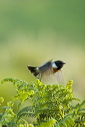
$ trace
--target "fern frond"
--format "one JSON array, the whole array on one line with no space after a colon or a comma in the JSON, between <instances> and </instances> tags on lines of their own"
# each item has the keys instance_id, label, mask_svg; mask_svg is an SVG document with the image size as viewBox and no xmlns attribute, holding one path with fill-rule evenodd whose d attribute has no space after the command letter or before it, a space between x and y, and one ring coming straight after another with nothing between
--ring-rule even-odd
<instances>
[{"instance_id":1,"label":"fern frond","mask_svg":"<svg viewBox=\"0 0 85 127\"><path fill-rule=\"evenodd\" d=\"M0 110L3 110L1 111L12 108L9 106L4 106L0 108Z\"/></svg>"},{"instance_id":2,"label":"fern frond","mask_svg":"<svg viewBox=\"0 0 85 127\"><path fill-rule=\"evenodd\" d=\"M24 81L20 80L22 79L12 78L6 78L1 81L2 84L6 82L12 82L14 86L21 87L19 86L23 87L25 84L25 86L29 84L28 83Z\"/></svg>"},{"instance_id":3,"label":"fern frond","mask_svg":"<svg viewBox=\"0 0 85 127\"><path fill-rule=\"evenodd\" d=\"M42 122L39 126L38 124L37 127L53 127L55 125L56 121L55 119L51 119L46 122Z\"/></svg>"},{"instance_id":4,"label":"fern frond","mask_svg":"<svg viewBox=\"0 0 85 127\"><path fill-rule=\"evenodd\" d=\"M68 127L74 127L74 119L72 117L66 116L56 124L55 127L65 127L63 126Z\"/></svg>"},{"instance_id":5,"label":"fern frond","mask_svg":"<svg viewBox=\"0 0 85 127\"><path fill-rule=\"evenodd\" d=\"M35 117L34 113L24 113L20 114L18 118L20 119L20 118L24 116L29 117L35 118Z\"/></svg>"},{"instance_id":6,"label":"fern frond","mask_svg":"<svg viewBox=\"0 0 85 127\"><path fill-rule=\"evenodd\" d=\"M26 112L30 111L28 112L33 112L33 107L32 106L28 106L24 108L18 112L17 116L18 116L23 113Z\"/></svg>"},{"instance_id":7,"label":"fern frond","mask_svg":"<svg viewBox=\"0 0 85 127\"><path fill-rule=\"evenodd\" d=\"M16 82L21 79L13 78L6 78L1 81L2 84L6 82L14 82L14 81Z\"/></svg>"},{"instance_id":8,"label":"fern frond","mask_svg":"<svg viewBox=\"0 0 85 127\"><path fill-rule=\"evenodd\" d=\"M73 106L72 102L73 100L77 101L81 101L80 100L74 97L74 93L72 89L72 85L73 81L69 81L66 86L60 85L46 85L42 83L38 80L29 84L26 82L19 79L13 78L7 78L1 81L2 84L6 82L12 82L16 90L16 95L14 96L13 97L11 101L7 102L7 106L0 108L0 124L2 125L13 126L15 127L20 125L20 127L28 126L30 125L22 118L24 116L29 117L36 118L36 124L35 122L36 127L76 127L81 126L79 127L84 127L85 123L85 100L82 102L77 103L76 106ZM13 112L13 108L15 100L19 100L20 102L18 106L19 107L25 100L29 100L30 98L32 102L32 106L28 106L22 109L16 114ZM0 101L1 104L4 100L1 96Z\"/></svg>"}]
</instances>

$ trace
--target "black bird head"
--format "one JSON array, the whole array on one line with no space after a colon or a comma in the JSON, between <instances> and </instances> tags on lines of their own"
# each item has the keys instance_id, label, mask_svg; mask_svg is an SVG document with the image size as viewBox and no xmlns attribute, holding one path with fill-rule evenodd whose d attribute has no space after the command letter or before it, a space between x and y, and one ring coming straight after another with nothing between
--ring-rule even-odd
<instances>
[{"instance_id":1,"label":"black bird head","mask_svg":"<svg viewBox=\"0 0 85 127\"><path fill-rule=\"evenodd\" d=\"M58 70L62 68L65 63L63 61L59 60L53 62L56 64Z\"/></svg>"}]
</instances>

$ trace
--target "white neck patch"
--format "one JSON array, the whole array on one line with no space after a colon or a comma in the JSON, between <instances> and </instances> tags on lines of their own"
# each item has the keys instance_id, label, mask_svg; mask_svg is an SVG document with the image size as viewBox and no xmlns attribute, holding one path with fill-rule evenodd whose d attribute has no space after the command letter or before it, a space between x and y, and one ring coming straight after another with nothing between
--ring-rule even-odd
<instances>
[{"instance_id":1,"label":"white neck patch","mask_svg":"<svg viewBox=\"0 0 85 127\"><path fill-rule=\"evenodd\" d=\"M53 62L52 65L53 68L58 68L56 64Z\"/></svg>"}]
</instances>

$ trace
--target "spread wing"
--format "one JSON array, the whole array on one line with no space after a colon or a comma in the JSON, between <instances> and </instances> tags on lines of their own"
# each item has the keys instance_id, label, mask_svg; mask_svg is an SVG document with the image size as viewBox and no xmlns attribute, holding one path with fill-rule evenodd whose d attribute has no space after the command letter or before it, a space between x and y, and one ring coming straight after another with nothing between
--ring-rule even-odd
<instances>
[{"instance_id":1,"label":"spread wing","mask_svg":"<svg viewBox=\"0 0 85 127\"><path fill-rule=\"evenodd\" d=\"M53 59L52 59L48 61L47 62L40 66L41 67L45 66L49 64L52 64Z\"/></svg>"},{"instance_id":2,"label":"spread wing","mask_svg":"<svg viewBox=\"0 0 85 127\"><path fill-rule=\"evenodd\" d=\"M49 60L49 61L45 63L39 67L40 72L43 76L44 73L48 75L49 73L50 68L52 68L52 60Z\"/></svg>"},{"instance_id":3,"label":"spread wing","mask_svg":"<svg viewBox=\"0 0 85 127\"><path fill-rule=\"evenodd\" d=\"M42 75L40 75L40 79L42 83L47 84L64 84L64 80L63 75L61 70L57 71L59 72L53 73L52 74L52 70L50 70L48 71Z\"/></svg>"},{"instance_id":4,"label":"spread wing","mask_svg":"<svg viewBox=\"0 0 85 127\"><path fill-rule=\"evenodd\" d=\"M63 70L60 70L53 75L55 78L56 80L57 78L58 83L63 84L64 84L65 80L64 82L64 77L62 71Z\"/></svg>"}]
</instances>

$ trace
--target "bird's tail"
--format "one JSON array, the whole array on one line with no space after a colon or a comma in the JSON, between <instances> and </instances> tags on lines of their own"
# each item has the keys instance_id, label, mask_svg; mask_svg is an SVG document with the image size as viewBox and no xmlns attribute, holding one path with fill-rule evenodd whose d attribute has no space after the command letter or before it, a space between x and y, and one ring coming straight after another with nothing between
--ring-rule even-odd
<instances>
[{"instance_id":1,"label":"bird's tail","mask_svg":"<svg viewBox=\"0 0 85 127\"><path fill-rule=\"evenodd\" d=\"M38 67L33 67L28 65L27 67L32 74L36 77L39 73L39 71Z\"/></svg>"}]
</instances>

